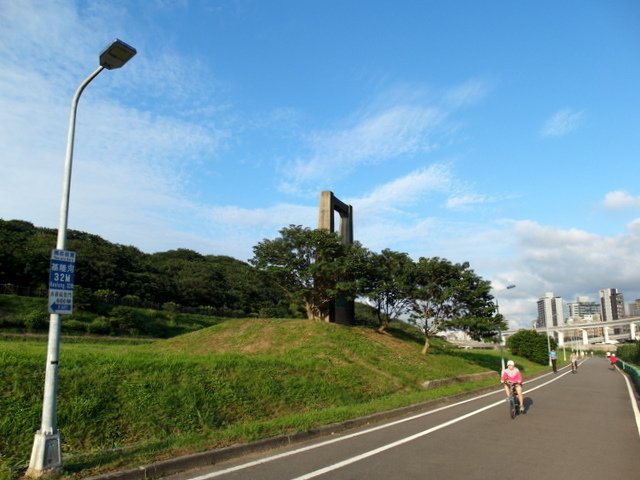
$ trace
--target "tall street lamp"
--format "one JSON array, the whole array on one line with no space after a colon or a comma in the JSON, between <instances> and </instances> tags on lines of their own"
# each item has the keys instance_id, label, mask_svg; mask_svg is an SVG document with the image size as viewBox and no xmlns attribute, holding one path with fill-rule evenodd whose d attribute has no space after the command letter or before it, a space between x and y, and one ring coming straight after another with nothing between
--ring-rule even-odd
<instances>
[{"instance_id":1,"label":"tall street lamp","mask_svg":"<svg viewBox=\"0 0 640 480\"><path fill-rule=\"evenodd\" d=\"M548 350L549 366L552 366L551 352L551 348L549 331L548 320L545 315L545 321L547 340Z\"/></svg>"},{"instance_id":2,"label":"tall street lamp","mask_svg":"<svg viewBox=\"0 0 640 480\"><path fill-rule=\"evenodd\" d=\"M60 315L52 312L50 319L41 428L36 432L27 476L36 477L59 472L62 466L60 434L56 425L56 400L59 359L60 329L61 331ZM65 250L68 219L69 199L77 106L80 96L88 84L104 69L110 70L120 68L126 63L137 53L135 49L120 40L116 39L100 54L99 59L100 66L83 81L78 88L72 100L68 131L63 183L56 248L58 250Z\"/></svg>"},{"instance_id":3,"label":"tall street lamp","mask_svg":"<svg viewBox=\"0 0 640 480\"><path fill-rule=\"evenodd\" d=\"M503 371L505 370L505 366L503 342L502 330L500 328L499 333L500 350L501 360L501 366ZM499 314L499 306L497 294L501 292L515 288L516 287L515 283L507 286L503 289L497 291L495 299L496 299L496 313Z\"/></svg>"}]
</instances>

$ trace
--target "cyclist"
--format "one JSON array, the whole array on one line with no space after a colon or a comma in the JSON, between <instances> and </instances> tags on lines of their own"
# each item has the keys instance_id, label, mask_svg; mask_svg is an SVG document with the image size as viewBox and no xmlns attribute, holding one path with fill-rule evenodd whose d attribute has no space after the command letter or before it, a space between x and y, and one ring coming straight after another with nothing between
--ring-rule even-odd
<instances>
[{"instance_id":1,"label":"cyclist","mask_svg":"<svg viewBox=\"0 0 640 480\"><path fill-rule=\"evenodd\" d=\"M522 388L523 378L521 373L518 368L516 368L513 360L509 360L507 363L507 367L502 371L500 382L504 385L505 392L508 399L510 395L510 383L515 385L520 407L520 412L524 414L525 412L524 400Z\"/></svg>"},{"instance_id":2,"label":"cyclist","mask_svg":"<svg viewBox=\"0 0 640 480\"><path fill-rule=\"evenodd\" d=\"M576 351L573 351L571 355L571 360L572 372L577 372L578 364L578 355Z\"/></svg>"},{"instance_id":3,"label":"cyclist","mask_svg":"<svg viewBox=\"0 0 640 480\"><path fill-rule=\"evenodd\" d=\"M610 368L615 370L615 366L618 360L615 353L611 353L609 356L610 366Z\"/></svg>"}]
</instances>

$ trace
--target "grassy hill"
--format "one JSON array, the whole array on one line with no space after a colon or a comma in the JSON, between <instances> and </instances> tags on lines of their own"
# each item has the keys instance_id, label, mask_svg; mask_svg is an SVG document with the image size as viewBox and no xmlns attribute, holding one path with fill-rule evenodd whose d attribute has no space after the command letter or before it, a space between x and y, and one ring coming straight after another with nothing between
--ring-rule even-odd
<instances>
[{"instance_id":1,"label":"grassy hill","mask_svg":"<svg viewBox=\"0 0 640 480\"><path fill-rule=\"evenodd\" d=\"M62 435L65 477L82 478L102 471L129 468L178 455L309 429L326 424L486 386L496 380L457 384L428 390L421 387L424 381L500 369L498 351L465 351L449 348L445 342L436 341L431 354L420 355L422 339L417 331L406 325L395 325L386 336L366 327L353 327L303 320L232 320L173 338L140 343L95 341L89 338L62 341L58 399L58 427ZM21 337L0 339L0 371L3 388L0 397L0 477L10 478L27 466L34 435L40 424L46 341ZM526 375L546 368L518 360Z\"/></svg>"}]
</instances>

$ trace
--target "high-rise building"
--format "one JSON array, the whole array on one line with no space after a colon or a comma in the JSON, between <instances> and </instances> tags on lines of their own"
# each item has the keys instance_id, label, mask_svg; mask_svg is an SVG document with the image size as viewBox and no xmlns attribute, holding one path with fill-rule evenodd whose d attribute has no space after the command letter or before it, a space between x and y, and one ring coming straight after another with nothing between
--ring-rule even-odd
<instances>
[{"instance_id":1,"label":"high-rise building","mask_svg":"<svg viewBox=\"0 0 640 480\"><path fill-rule=\"evenodd\" d=\"M640 299L636 299L634 302L630 302L628 305L629 316L640 316Z\"/></svg>"},{"instance_id":2,"label":"high-rise building","mask_svg":"<svg viewBox=\"0 0 640 480\"><path fill-rule=\"evenodd\" d=\"M625 316L624 301L623 295L614 288L600 289L600 300L602 315L602 320L605 322L622 318Z\"/></svg>"},{"instance_id":3,"label":"high-rise building","mask_svg":"<svg viewBox=\"0 0 640 480\"><path fill-rule=\"evenodd\" d=\"M536 323L536 327L560 326L565 324L564 307L564 303L562 297L556 296L551 292L546 292L543 297L539 299L537 303L538 311L538 317Z\"/></svg>"},{"instance_id":4,"label":"high-rise building","mask_svg":"<svg viewBox=\"0 0 640 480\"><path fill-rule=\"evenodd\" d=\"M600 315L601 307L599 303L590 300L590 298L586 296L578 296L575 303L568 303L569 315L570 318L577 318L584 319L588 317L591 318L595 315Z\"/></svg>"}]
</instances>

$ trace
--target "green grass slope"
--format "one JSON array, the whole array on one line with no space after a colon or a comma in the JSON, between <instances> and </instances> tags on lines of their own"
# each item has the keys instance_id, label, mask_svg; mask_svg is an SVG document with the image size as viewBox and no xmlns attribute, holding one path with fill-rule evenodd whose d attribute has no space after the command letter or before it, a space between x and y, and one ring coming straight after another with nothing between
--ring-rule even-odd
<instances>
[{"instance_id":1,"label":"green grass slope","mask_svg":"<svg viewBox=\"0 0 640 480\"><path fill-rule=\"evenodd\" d=\"M495 379L425 390L421 385L425 381L499 369L499 352L449 350L443 342L436 341L432 354L421 356L421 337L408 327L396 327L384 336L371 329L300 320L231 320L181 336L141 344L85 341L61 342L58 402L58 425L63 441L63 458L66 477L81 478L104 471L128 468L179 455L297 431L465 391L494 383ZM27 466L34 435L40 424L46 343L27 339L0 339L0 380L3 386L0 400L0 478L12 478ZM522 360L525 373L543 368Z\"/></svg>"}]
</instances>

